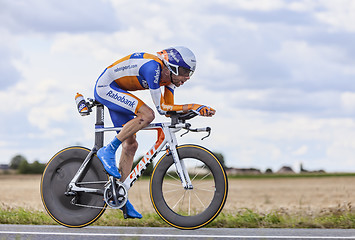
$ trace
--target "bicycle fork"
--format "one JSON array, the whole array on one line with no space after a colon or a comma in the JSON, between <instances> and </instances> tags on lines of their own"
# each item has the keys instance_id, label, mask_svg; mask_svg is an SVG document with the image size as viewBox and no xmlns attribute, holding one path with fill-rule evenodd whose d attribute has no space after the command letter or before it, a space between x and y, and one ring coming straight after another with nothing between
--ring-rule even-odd
<instances>
[{"instance_id":1,"label":"bicycle fork","mask_svg":"<svg viewBox=\"0 0 355 240\"><path fill-rule=\"evenodd\" d=\"M179 131L181 129L173 130L168 129L170 130L166 131L165 130L165 135L170 148L169 147L170 152L172 155L173 159L176 169L177 173L179 176L181 180L182 186L186 189L193 189L192 183L190 178L186 167L183 160L181 160L178 154L177 149L177 144L178 146L177 140L175 134L175 132Z\"/></svg>"}]
</instances>

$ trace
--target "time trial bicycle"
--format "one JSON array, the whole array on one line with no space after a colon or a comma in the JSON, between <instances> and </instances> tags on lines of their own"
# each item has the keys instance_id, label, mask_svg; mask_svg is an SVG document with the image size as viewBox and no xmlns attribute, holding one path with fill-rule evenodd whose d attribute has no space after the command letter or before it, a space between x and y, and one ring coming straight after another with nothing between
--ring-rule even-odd
<instances>
[{"instance_id":1,"label":"time trial bicycle","mask_svg":"<svg viewBox=\"0 0 355 240\"><path fill-rule=\"evenodd\" d=\"M108 207L123 210L124 218L127 218L125 206L128 196L128 191L159 152L165 151L165 153L155 165L150 181L150 196L153 207L159 216L167 223L174 227L181 229L196 229L206 225L216 218L223 208L227 198L228 188L228 180L224 168L218 159L212 152L201 146L189 144L183 145L178 145L175 133L183 129L193 132L206 132L208 137L211 131L210 127L198 128L193 128L186 121L198 115L192 111L185 114L178 114L174 112L169 112L171 122L150 124L143 130L149 130L153 129L157 131L157 140L123 182L107 174L96 153L104 144L104 131L121 131L121 127L104 127L104 106L95 100L88 99L87 106L90 112L96 106L95 145L91 150L84 147L74 146L63 149L54 155L47 164L42 176L40 189L42 201L47 212L56 222L67 227L83 227L93 223L101 216Z\"/></svg>"}]
</instances>

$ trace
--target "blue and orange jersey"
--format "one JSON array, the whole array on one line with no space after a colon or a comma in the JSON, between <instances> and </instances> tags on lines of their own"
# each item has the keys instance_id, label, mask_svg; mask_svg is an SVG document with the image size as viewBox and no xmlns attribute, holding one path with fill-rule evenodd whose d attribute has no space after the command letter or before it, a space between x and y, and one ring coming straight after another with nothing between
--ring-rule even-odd
<instances>
[{"instance_id":1,"label":"blue and orange jersey","mask_svg":"<svg viewBox=\"0 0 355 240\"><path fill-rule=\"evenodd\" d=\"M117 83L120 88L127 91L132 91L149 89L154 103L159 113L164 114L168 111L182 111L182 105L174 105L174 94L175 86L169 82L161 82L161 71L164 63L156 56L148 53L141 52L132 54L118 60L106 68L106 73L110 77L105 79L107 79L105 84L111 84L113 81ZM165 86L164 95L163 97L160 88L161 86Z\"/></svg>"},{"instance_id":2,"label":"blue and orange jersey","mask_svg":"<svg viewBox=\"0 0 355 240\"><path fill-rule=\"evenodd\" d=\"M123 89L127 91L131 91L149 89L156 89L160 87L160 75L163 63L159 58L151 54L145 53L135 53L122 58L115 62L107 68L112 79Z\"/></svg>"}]
</instances>

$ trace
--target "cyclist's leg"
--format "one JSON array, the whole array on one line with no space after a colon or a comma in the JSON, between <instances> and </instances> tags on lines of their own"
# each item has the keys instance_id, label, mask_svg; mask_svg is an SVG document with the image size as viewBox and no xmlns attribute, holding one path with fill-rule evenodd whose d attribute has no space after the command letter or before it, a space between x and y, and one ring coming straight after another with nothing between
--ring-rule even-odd
<instances>
[{"instance_id":1,"label":"cyclist's leg","mask_svg":"<svg viewBox=\"0 0 355 240\"><path fill-rule=\"evenodd\" d=\"M129 93L119 88L117 84L114 82L109 85L100 83L102 77L104 81L106 75L105 74L99 78L98 82L95 87L95 99L103 104L108 107L111 117L111 119L116 127L121 126L127 122L131 120L136 116L137 108L145 103L140 100L140 99ZM97 155L103 164L106 171L111 175L117 178L122 178L117 168L115 154L118 148L124 140L120 140L115 137L108 145L98 150Z\"/></svg>"},{"instance_id":2,"label":"cyclist's leg","mask_svg":"<svg viewBox=\"0 0 355 240\"><path fill-rule=\"evenodd\" d=\"M119 169L122 176L121 177L121 181L123 182L131 171L133 162L134 156L138 147L138 143L137 143L135 134L133 134L133 135L129 137L121 144L122 148L121 153L119 164ZM110 115L113 123L115 127L121 127L126 123L133 119L135 117L133 116L123 115L122 113L114 111L109 109Z\"/></svg>"},{"instance_id":3,"label":"cyclist's leg","mask_svg":"<svg viewBox=\"0 0 355 240\"><path fill-rule=\"evenodd\" d=\"M136 113L137 117L131 120L124 125L122 130L118 133L116 137L122 142L126 140L126 139L145 127L149 125L154 119L154 111L145 104L143 104L138 110Z\"/></svg>"},{"instance_id":4,"label":"cyclist's leg","mask_svg":"<svg viewBox=\"0 0 355 240\"><path fill-rule=\"evenodd\" d=\"M121 179L122 182L126 179L130 172L132 168L134 158L136 151L138 147L138 144L136 140L136 135L134 134L126 139L121 145L122 147L119 164L120 173L122 174ZM142 218L142 216L133 206L130 202L131 201L127 200L126 207L128 217L133 218ZM122 126L127 120L122 119L122 114L118 114L117 112L111 111L110 112L111 118L114 123L115 126Z\"/></svg>"},{"instance_id":5,"label":"cyclist's leg","mask_svg":"<svg viewBox=\"0 0 355 240\"><path fill-rule=\"evenodd\" d=\"M110 162L111 166L114 165L114 170L110 174L119 178L121 177L118 172L115 162L115 153L119 145L123 142L123 146L121 156L120 167L123 171L123 177L121 180L127 177L132 167L133 159L137 148L137 144L134 133L149 124L154 119L154 112L138 98L124 90L120 89L116 83L113 83L109 86L102 86L99 89L96 85L95 92L95 99L107 106L109 110L112 121L115 127L124 126L123 128L110 144L99 150L98 156L102 162L105 153L101 150L107 148L112 150L110 154L112 160ZM140 213L136 211L131 203L128 200L126 205L127 211L127 216L135 218L141 218L142 216ZM139 127L133 127L136 123ZM121 139L116 137L121 135ZM119 144L116 143L118 139Z\"/></svg>"},{"instance_id":6,"label":"cyclist's leg","mask_svg":"<svg viewBox=\"0 0 355 240\"><path fill-rule=\"evenodd\" d=\"M136 135L132 135L132 136L128 138L122 143L122 147L119 164L119 169L122 176L121 175L121 180L122 182L127 178L130 173L131 172L134 158L136 152L138 147L138 143L136 140Z\"/></svg>"}]
</instances>

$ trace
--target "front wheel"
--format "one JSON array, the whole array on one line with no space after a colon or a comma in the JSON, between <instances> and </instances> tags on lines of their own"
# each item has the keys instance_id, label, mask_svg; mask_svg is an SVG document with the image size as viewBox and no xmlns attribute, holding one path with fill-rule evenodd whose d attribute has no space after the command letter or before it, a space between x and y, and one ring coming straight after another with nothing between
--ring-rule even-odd
<instances>
[{"instance_id":1,"label":"front wheel","mask_svg":"<svg viewBox=\"0 0 355 240\"><path fill-rule=\"evenodd\" d=\"M103 199L103 194L84 192L77 192L75 196L71 195L65 194L68 190L68 185L89 153L89 149L81 147L69 147L58 152L48 163L43 174L40 187L43 205L51 217L60 224L69 227L84 227L96 221L102 214L106 208L106 204ZM78 183L80 187L99 189L104 190L104 185L108 179L100 160L94 155L84 170L83 174Z\"/></svg>"},{"instance_id":2,"label":"front wheel","mask_svg":"<svg viewBox=\"0 0 355 240\"><path fill-rule=\"evenodd\" d=\"M153 206L160 217L171 226L182 229L196 229L204 226L211 222L222 210L227 197L228 187L228 180L224 168L217 158L208 150L202 147L194 145L183 145L176 148L180 159L184 164L188 172L193 188L191 189L184 189L181 183L180 177L178 176L172 155L166 154L159 160L155 167L151 178L150 187L150 195Z\"/></svg>"}]
</instances>

